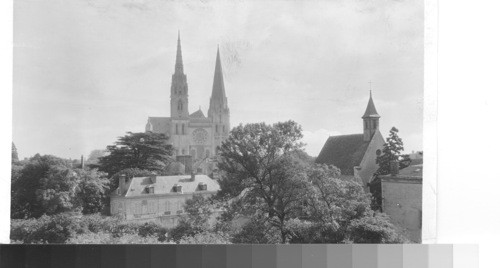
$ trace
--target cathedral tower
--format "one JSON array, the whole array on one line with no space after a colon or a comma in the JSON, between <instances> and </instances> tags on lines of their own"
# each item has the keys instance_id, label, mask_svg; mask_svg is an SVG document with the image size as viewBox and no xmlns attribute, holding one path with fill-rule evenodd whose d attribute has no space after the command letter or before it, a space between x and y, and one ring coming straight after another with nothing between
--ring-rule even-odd
<instances>
[{"instance_id":1,"label":"cathedral tower","mask_svg":"<svg viewBox=\"0 0 500 268\"><path fill-rule=\"evenodd\" d=\"M181 49L180 36L179 32L177 43L177 50L175 67L175 71L172 76L171 91L171 99L170 103L171 117L172 119L181 118L186 118L189 116L188 107L188 91L187 78L183 70L182 54Z\"/></svg>"},{"instance_id":2,"label":"cathedral tower","mask_svg":"<svg viewBox=\"0 0 500 268\"><path fill-rule=\"evenodd\" d=\"M379 120L380 116L377 112L372 98L371 89L370 91L370 96L368 104L365 112L363 116L362 117L364 125L363 130L364 128L363 135L363 139L365 142L369 142L374 134L379 128Z\"/></svg>"},{"instance_id":3,"label":"cathedral tower","mask_svg":"<svg viewBox=\"0 0 500 268\"><path fill-rule=\"evenodd\" d=\"M225 92L221 62L219 49L218 47L217 52L215 69L212 93L210 100L210 104L208 112L208 116L211 120L214 125L214 132L215 146L219 146L224 139L228 136L230 130L230 126L229 122L230 112L228 107L227 98Z\"/></svg>"}]
</instances>

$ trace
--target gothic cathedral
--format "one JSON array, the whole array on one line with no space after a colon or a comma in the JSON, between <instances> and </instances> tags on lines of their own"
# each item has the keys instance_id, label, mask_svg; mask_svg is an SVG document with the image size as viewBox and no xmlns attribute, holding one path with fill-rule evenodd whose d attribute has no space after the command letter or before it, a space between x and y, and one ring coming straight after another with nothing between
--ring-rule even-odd
<instances>
[{"instance_id":1,"label":"gothic cathedral","mask_svg":"<svg viewBox=\"0 0 500 268\"><path fill-rule=\"evenodd\" d=\"M198 161L209 158L215 154L217 146L220 146L223 140L227 138L230 130L230 114L224 84L219 49L217 51L214 78L210 103L207 116L202 112L201 108L195 112L190 114L188 109L189 105L187 76L184 72L183 65L180 38L179 34L177 42L177 50L175 68L174 74L172 75L170 105L170 117L149 117L146 126L146 131L166 134L174 148L177 159L184 156L191 156L192 161Z\"/></svg>"}]
</instances>

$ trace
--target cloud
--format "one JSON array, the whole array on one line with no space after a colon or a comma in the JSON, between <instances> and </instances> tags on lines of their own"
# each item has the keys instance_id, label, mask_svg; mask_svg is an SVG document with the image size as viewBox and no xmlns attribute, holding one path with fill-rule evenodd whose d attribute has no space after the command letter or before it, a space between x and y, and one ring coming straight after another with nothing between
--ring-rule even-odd
<instances>
[{"instance_id":1,"label":"cloud","mask_svg":"<svg viewBox=\"0 0 500 268\"><path fill-rule=\"evenodd\" d=\"M331 136L340 135L341 133L337 131L332 131L324 129L320 129L313 132L309 131L303 131L303 136L302 142L306 143L305 150L309 155L313 156L317 156L320 152L323 146L327 139Z\"/></svg>"}]
</instances>

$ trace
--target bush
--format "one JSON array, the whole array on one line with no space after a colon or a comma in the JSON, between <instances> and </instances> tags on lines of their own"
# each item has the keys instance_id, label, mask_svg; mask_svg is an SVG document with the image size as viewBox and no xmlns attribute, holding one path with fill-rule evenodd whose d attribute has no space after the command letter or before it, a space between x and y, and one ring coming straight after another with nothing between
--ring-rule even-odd
<instances>
[{"instance_id":1,"label":"bush","mask_svg":"<svg viewBox=\"0 0 500 268\"><path fill-rule=\"evenodd\" d=\"M155 223L146 223L138 227L138 234L143 237L156 237L158 241L164 242L167 238L166 233L167 235L167 229L164 227L162 227Z\"/></svg>"},{"instance_id":2,"label":"bush","mask_svg":"<svg viewBox=\"0 0 500 268\"><path fill-rule=\"evenodd\" d=\"M190 236L184 237L179 241L179 244L231 244L230 239L230 237L226 234L219 232L212 232L206 231L204 232L195 234L194 236Z\"/></svg>"},{"instance_id":3,"label":"bush","mask_svg":"<svg viewBox=\"0 0 500 268\"><path fill-rule=\"evenodd\" d=\"M403 236L398 233L393 225L389 222L389 218L386 214L378 213L374 213L373 215L364 217L363 218L352 221L348 229L349 234L348 239L353 243L407 243L408 241Z\"/></svg>"},{"instance_id":4,"label":"bush","mask_svg":"<svg viewBox=\"0 0 500 268\"><path fill-rule=\"evenodd\" d=\"M280 230L272 226L261 218L252 218L249 222L244 225L241 230L234 235L231 242L237 244L235 243L252 244L278 244L282 241L281 237Z\"/></svg>"},{"instance_id":5,"label":"bush","mask_svg":"<svg viewBox=\"0 0 500 268\"><path fill-rule=\"evenodd\" d=\"M38 219L18 220L11 220L11 240L18 240L24 243L65 243L73 234L82 233L82 227L75 221L73 216L66 214L57 214L59 215L49 216L44 215Z\"/></svg>"}]
</instances>

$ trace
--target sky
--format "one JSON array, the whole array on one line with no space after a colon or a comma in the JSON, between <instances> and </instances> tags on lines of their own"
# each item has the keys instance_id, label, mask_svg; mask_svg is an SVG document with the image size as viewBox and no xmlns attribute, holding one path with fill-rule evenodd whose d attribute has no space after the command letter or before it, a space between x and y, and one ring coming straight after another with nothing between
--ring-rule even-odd
<instances>
[{"instance_id":1,"label":"sky","mask_svg":"<svg viewBox=\"0 0 500 268\"><path fill-rule=\"evenodd\" d=\"M188 1L154 0L16 0L14 4L13 136L20 158L29 157L37 153L77 159L82 155L87 156L93 149L103 149L128 131L137 132L144 131L148 116L169 116L170 82L174 70L177 34L180 30L184 66L189 88L189 109L191 113L201 108L207 114L213 79L217 46L220 47L226 92L231 115L231 125L259 122L273 123L292 119L302 125L306 152L313 156L318 155L326 139L332 135L362 133L362 116L366 108L371 87L376 108L381 116L380 131L386 137L392 126L398 127L407 152L423 150L423 92L424 24L423 1L388 0L288 1Z\"/></svg>"}]
</instances>

